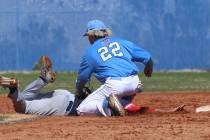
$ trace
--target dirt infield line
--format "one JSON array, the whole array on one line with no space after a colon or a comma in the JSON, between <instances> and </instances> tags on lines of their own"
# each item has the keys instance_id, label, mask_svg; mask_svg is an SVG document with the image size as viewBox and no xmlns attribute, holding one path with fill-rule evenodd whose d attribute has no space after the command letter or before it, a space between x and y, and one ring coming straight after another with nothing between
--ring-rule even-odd
<instances>
[{"instance_id":1,"label":"dirt infield line","mask_svg":"<svg viewBox=\"0 0 210 140\"><path fill-rule=\"evenodd\" d=\"M4 118L2 119L4 120L0 121L0 124L7 124L19 122L27 122L32 121L38 119L44 118L44 116L38 116L23 114L16 113L14 114L0 114L0 117Z\"/></svg>"}]
</instances>

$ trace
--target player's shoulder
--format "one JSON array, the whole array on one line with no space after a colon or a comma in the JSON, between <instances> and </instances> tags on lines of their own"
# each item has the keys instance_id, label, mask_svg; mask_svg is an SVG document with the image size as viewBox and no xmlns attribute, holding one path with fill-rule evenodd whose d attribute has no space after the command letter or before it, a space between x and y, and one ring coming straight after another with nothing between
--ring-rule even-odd
<instances>
[{"instance_id":1,"label":"player's shoulder","mask_svg":"<svg viewBox=\"0 0 210 140\"><path fill-rule=\"evenodd\" d=\"M132 44L134 43L125 39L116 37L112 37L111 40L113 42L119 42L121 44L130 45L128 44Z\"/></svg>"},{"instance_id":2,"label":"player's shoulder","mask_svg":"<svg viewBox=\"0 0 210 140\"><path fill-rule=\"evenodd\" d=\"M90 51L95 49L93 48L98 48L99 47L108 45L113 42L118 42L120 44L124 45L129 46L133 44L132 42L121 38L110 36L103 38L98 40L93 44L92 45L89 50Z\"/></svg>"},{"instance_id":3,"label":"player's shoulder","mask_svg":"<svg viewBox=\"0 0 210 140\"><path fill-rule=\"evenodd\" d=\"M98 46L103 45L101 46L112 43L113 42L117 42L121 43L125 42L125 43L130 41L117 37L109 36L107 37L106 37L95 42L94 45L96 46L100 45Z\"/></svg>"},{"instance_id":4,"label":"player's shoulder","mask_svg":"<svg viewBox=\"0 0 210 140\"><path fill-rule=\"evenodd\" d=\"M113 42L122 42L126 40L118 37L109 37L110 41Z\"/></svg>"}]
</instances>

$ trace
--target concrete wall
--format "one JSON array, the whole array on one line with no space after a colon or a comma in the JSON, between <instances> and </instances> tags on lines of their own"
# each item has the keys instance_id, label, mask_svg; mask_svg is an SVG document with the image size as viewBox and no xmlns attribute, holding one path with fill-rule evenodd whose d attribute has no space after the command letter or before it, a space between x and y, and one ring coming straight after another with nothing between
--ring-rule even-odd
<instances>
[{"instance_id":1,"label":"concrete wall","mask_svg":"<svg viewBox=\"0 0 210 140\"><path fill-rule=\"evenodd\" d=\"M205 69L210 68L210 0L0 0L0 70L31 70L38 58L42 55L48 55L53 59L55 70L77 70L81 57L85 50L89 45L88 41L81 35L84 33L87 22L92 19L99 19L104 21L113 31L115 36L127 39L141 45L146 49L150 51L155 61L155 70L182 69Z\"/></svg>"}]
</instances>

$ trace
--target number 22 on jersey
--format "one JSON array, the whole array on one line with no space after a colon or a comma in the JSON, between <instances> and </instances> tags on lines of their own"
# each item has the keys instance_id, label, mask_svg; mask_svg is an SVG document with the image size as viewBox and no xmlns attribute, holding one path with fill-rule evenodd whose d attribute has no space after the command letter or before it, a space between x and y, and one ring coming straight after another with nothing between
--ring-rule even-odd
<instances>
[{"instance_id":1,"label":"number 22 on jersey","mask_svg":"<svg viewBox=\"0 0 210 140\"><path fill-rule=\"evenodd\" d=\"M99 53L103 61L106 61L114 56L119 56L117 57L123 56L123 53L119 50L121 49L119 43L117 42L112 42L114 43L110 43L109 46L104 46L98 49L98 53Z\"/></svg>"}]
</instances>

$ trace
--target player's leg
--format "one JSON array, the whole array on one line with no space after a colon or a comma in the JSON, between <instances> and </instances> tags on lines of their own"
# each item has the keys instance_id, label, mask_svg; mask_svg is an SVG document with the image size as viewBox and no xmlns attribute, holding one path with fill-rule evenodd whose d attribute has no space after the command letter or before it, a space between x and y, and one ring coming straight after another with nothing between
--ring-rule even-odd
<instances>
[{"instance_id":1,"label":"player's leg","mask_svg":"<svg viewBox=\"0 0 210 140\"><path fill-rule=\"evenodd\" d=\"M68 114L70 110L73 105L75 98L75 96L68 91L66 90L58 89L51 92L41 94L39 98L34 100L26 100L26 106L25 113L28 114L45 115L43 116L54 115L68 115Z\"/></svg>"},{"instance_id":2,"label":"player's leg","mask_svg":"<svg viewBox=\"0 0 210 140\"><path fill-rule=\"evenodd\" d=\"M22 92L19 91L19 87L18 80L14 78L0 77L0 85L4 87L9 88L9 92L8 97L12 100L14 107L16 111L21 113L25 113L25 111L27 104L26 105L26 100L32 100L37 99L42 97L40 96L45 96L48 94L44 94L38 93L41 88L46 85L46 82L45 82L40 78L34 81L26 87L26 89ZM50 93L47 95L50 96ZM39 106L41 103L40 101ZM46 102L47 104L47 101Z\"/></svg>"},{"instance_id":3,"label":"player's leg","mask_svg":"<svg viewBox=\"0 0 210 140\"><path fill-rule=\"evenodd\" d=\"M135 94L126 96L124 96L121 98L119 100L123 107L126 113L127 114L131 114L150 112L149 113L155 112L155 108L147 106L143 106L139 105L133 103L133 100L137 94L141 94L143 91L143 85L141 82L137 85L139 86L135 89Z\"/></svg>"},{"instance_id":4,"label":"player's leg","mask_svg":"<svg viewBox=\"0 0 210 140\"><path fill-rule=\"evenodd\" d=\"M98 115L109 116L111 115L111 111L109 107L109 103L108 100L110 95L113 94L119 97L122 97L127 95L131 95L135 94L135 89L137 88L139 81L138 77L136 76L130 76L132 77L125 78L118 80L113 79L107 80L105 84L91 94L81 103L77 109L79 115ZM116 106L120 107L115 97L115 99L111 101L114 101Z\"/></svg>"},{"instance_id":5,"label":"player's leg","mask_svg":"<svg viewBox=\"0 0 210 140\"><path fill-rule=\"evenodd\" d=\"M16 78L11 78L0 76L0 86L4 87L5 88L9 88L9 92L8 97L10 97L13 101L17 101L19 93L18 86L19 86L18 81Z\"/></svg>"},{"instance_id":6,"label":"player's leg","mask_svg":"<svg viewBox=\"0 0 210 140\"><path fill-rule=\"evenodd\" d=\"M81 103L77 109L78 115L82 116L87 115L91 116L95 115L104 116L123 116L125 115L125 111L123 107L118 99L114 94L109 94L115 92L110 89L112 88L105 86L107 85L102 85L102 86L91 94Z\"/></svg>"},{"instance_id":7,"label":"player's leg","mask_svg":"<svg viewBox=\"0 0 210 140\"><path fill-rule=\"evenodd\" d=\"M25 102L22 100L18 100L20 93L18 89L19 83L18 85L18 80L14 78L2 77L0 77L0 86L4 87L5 88L9 88L9 92L8 97L11 98L12 101L15 109L18 112L22 112L20 113L24 112L25 106Z\"/></svg>"},{"instance_id":8,"label":"player's leg","mask_svg":"<svg viewBox=\"0 0 210 140\"><path fill-rule=\"evenodd\" d=\"M154 112L155 109L151 107L138 105L133 103L133 99L134 99L136 95L143 92L143 88L141 87L144 86L140 83L139 82L138 86L135 91L136 93L132 95L126 96L125 96L120 99L119 100L127 114L141 113L150 112Z\"/></svg>"},{"instance_id":9,"label":"player's leg","mask_svg":"<svg viewBox=\"0 0 210 140\"><path fill-rule=\"evenodd\" d=\"M39 91L46 85L48 84L46 83L40 78L38 78L38 79L29 84L20 94L19 96L20 96L19 98L23 100L32 100L38 98L40 95Z\"/></svg>"},{"instance_id":10,"label":"player's leg","mask_svg":"<svg viewBox=\"0 0 210 140\"><path fill-rule=\"evenodd\" d=\"M110 87L105 86L107 85L102 85L102 86L92 93L82 101L82 103L78 106L77 111L78 115L82 116L84 115L88 115L111 116L111 111L108 107L108 102L107 97L108 99L109 93L111 93L112 92Z\"/></svg>"},{"instance_id":11,"label":"player's leg","mask_svg":"<svg viewBox=\"0 0 210 140\"><path fill-rule=\"evenodd\" d=\"M5 86L5 84L7 84L10 90L10 92L8 96L9 97L12 99L15 109L20 110L19 104L24 107L20 107L25 109L26 103L25 101L28 100L33 100L39 98L40 98L41 94L38 93L40 89L46 85L47 83L52 82L55 80L55 73L51 70L52 66L51 60L46 56L42 56L41 58L41 62L42 70L41 68L40 78L37 79L27 86L23 92L19 92L18 83L18 82L15 78L16 82L16 84L13 84L15 83L10 81L14 80L14 78L0 78L0 84ZM22 110L24 109L20 109ZM20 111L22 112L24 111Z\"/></svg>"},{"instance_id":12,"label":"player's leg","mask_svg":"<svg viewBox=\"0 0 210 140\"><path fill-rule=\"evenodd\" d=\"M112 112L112 116L125 116L126 114L126 112L123 106L117 96L113 94L111 94L108 98L108 106L111 110Z\"/></svg>"},{"instance_id":13,"label":"player's leg","mask_svg":"<svg viewBox=\"0 0 210 140\"><path fill-rule=\"evenodd\" d=\"M114 77L107 80L105 84L110 87L111 87L114 92L115 90L114 94L118 96L118 98L121 98L125 96L131 96L135 94L136 94L136 90L139 84L139 79L137 75L131 75L133 76L125 77Z\"/></svg>"},{"instance_id":14,"label":"player's leg","mask_svg":"<svg viewBox=\"0 0 210 140\"><path fill-rule=\"evenodd\" d=\"M109 104L114 112L114 114L120 114L118 115L123 116L127 113L124 107L133 100L133 99L136 94L137 93L142 92L142 89L140 86L142 86L142 84L139 84L139 80L138 76L129 76L131 77L126 77L122 78L119 80L114 78L114 79L107 80L106 83L108 83L109 86L113 87L113 89L117 92L113 93L115 94L114 100L111 102L108 102L111 104ZM112 105L114 102L114 106ZM111 97L114 95L110 96ZM139 90L140 88L141 90Z\"/></svg>"},{"instance_id":15,"label":"player's leg","mask_svg":"<svg viewBox=\"0 0 210 140\"><path fill-rule=\"evenodd\" d=\"M41 59L41 68L40 77L36 80L31 83L21 92L20 96L21 96L20 98L24 100L32 100L38 98L40 96L39 92L43 87L49 83L51 83L55 81L55 77L57 76L55 74L52 70L52 63L48 56L42 56Z\"/></svg>"}]
</instances>

